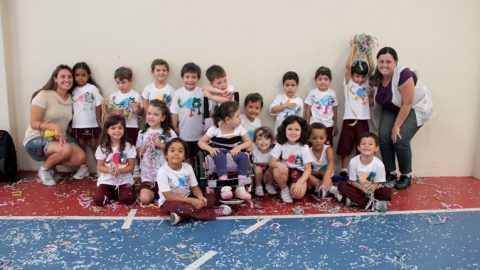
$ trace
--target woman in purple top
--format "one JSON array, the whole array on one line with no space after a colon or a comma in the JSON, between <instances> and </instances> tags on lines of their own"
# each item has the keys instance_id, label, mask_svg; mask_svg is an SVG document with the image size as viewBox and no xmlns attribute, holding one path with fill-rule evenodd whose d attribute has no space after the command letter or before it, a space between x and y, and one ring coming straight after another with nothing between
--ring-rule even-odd
<instances>
[{"instance_id":1,"label":"woman in purple top","mask_svg":"<svg viewBox=\"0 0 480 270\"><path fill-rule=\"evenodd\" d=\"M377 53L377 67L374 73L370 79L370 83L377 88L375 95L375 101L381 108L381 112L379 126L379 138L380 150L387 174L387 181L393 181L397 180L395 159L397 158L400 172L400 178L396 182L394 187L397 189L405 189L411 184L412 162L411 140L426 120L430 119L432 115L433 109L430 98L425 87L417 87L417 75L408 68L397 66L398 60L396 51L392 48L388 47L384 47Z\"/></svg>"}]
</instances>

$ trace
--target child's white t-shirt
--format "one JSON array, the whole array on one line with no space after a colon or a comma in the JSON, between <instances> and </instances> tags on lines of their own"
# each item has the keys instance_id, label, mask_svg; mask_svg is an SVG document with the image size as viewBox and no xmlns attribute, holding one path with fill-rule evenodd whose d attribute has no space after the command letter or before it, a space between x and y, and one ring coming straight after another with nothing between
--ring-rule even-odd
<instances>
[{"instance_id":1,"label":"child's white t-shirt","mask_svg":"<svg viewBox=\"0 0 480 270\"><path fill-rule=\"evenodd\" d=\"M251 140L253 140L254 132L256 128L262 127L262 125L261 121L257 116L252 123L250 121L245 114L242 114L240 115L241 119L241 124L245 130L247 130L248 133Z\"/></svg>"},{"instance_id":2,"label":"child's white t-shirt","mask_svg":"<svg viewBox=\"0 0 480 270\"><path fill-rule=\"evenodd\" d=\"M360 158L359 154L350 160L349 167L350 165L349 172L349 180L357 182L365 186L367 186L372 183L381 183L386 181L385 167L381 160L374 156L372 161L367 165L362 164Z\"/></svg>"},{"instance_id":3,"label":"child's white t-shirt","mask_svg":"<svg viewBox=\"0 0 480 270\"><path fill-rule=\"evenodd\" d=\"M192 91L188 91L184 86L175 92L170 108L171 114L178 114L178 125L180 133L179 137L186 141L197 141L203 136L203 98L204 96L201 88L197 87Z\"/></svg>"},{"instance_id":4,"label":"child's white t-shirt","mask_svg":"<svg viewBox=\"0 0 480 270\"><path fill-rule=\"evenodd\" d=\"M162 101L169 106L170 106L175 90L171 85L167 83L163 88L158 88L155 86L155 82L153 82L146 85L142 93L142 97L149 101L156 99Z\"/></svg>"},{"instance_id":5,"label":"child's white t-shirt","mask_svg":"<svg viewBox=\"0 0 480 270\"><path fill-rule=\"evenodd\" d=\"M94 85L88 83L81 87L76 86L72 93L73 107L73 111L72 128L94 128L98 127L98 124L96 116L96 110L97 106L101 106L103 98L100 93L98 88Z\"/></svg>"},{"instance_id":6,"label":"child's white t-shirt","mask_svg":"<svg viewBox=\"0 0 480 270\"><path fill-rule=\"evenodd\" d=\"M159 198L158 203L160 207L166 200L162 192L171 192L175 194L180 196L187 197L191 194L191 187L199 186L193 170L190 164L186 163L182 163L181 169L177 171L172 169L166 162L158 171L157 177L157 181L159 192Z\"/></svg>"},{"instance_id":7,"label":"child's white t-shirt","mask_svg":"<svg viewBox=\"0 0 480 270\"><path fill-rule=\"evenodd\" d=\"M253 163L257 165L259 165L263 167L267 165L268 165L272 155L271 156L272 149L269 149L266 153L262 153L255 144L253 147L252 156L253 154Z\"/></svg>"},{"instance_id":8,"label":"child's white t-shirt","mask_svg":"<svg viewBox=\"0 0 480 270\"><path fill-rule=\"evenodd\" d=\"M299 143L292 145L288 143L282 144L282 145L277 143L274 147L271 152L271 156L277 159L281 157L282 161L288 168L297 169L304 171L304 165L313 161L310 150L308 145L300 145Z\"/></svg>"},{"instance_id":9,"label":"child's white t-shirt","mask_svg":"<svg viewBox=\"0 0 480 270\"><path fill-rule=\"evenodd\" d=\"M162 128L156 129L149 127L143 134L140 130L139 132L136 143L136 148L138 148L144 145L146 139L150 137L150 136L161 137L165 142L165 143L169 141L174 138L178 137L177 136L174 130L170 129L169 133L165 136ZM158 148L155 148L155 155L154 159L159 161L160 166L166 163L165 155L163 150ZM142 158L141 163L143 160Z\"/></svg>"},{"instance_id":10,"label":"child's white t-shirt","mask_svg":"<svg viewBox=\"0 0 480 270\"><path fill-rule=\"evenodd\" d=\"M118 150L118 147L112 147L112 152L108 156L102 151L102 147L98 146L95 153L95 158L98 160L104 160L104 166L111 169L114 163L118 168L123 168L128 166L128 159L132 159L136 158L136 150L130 143L126 142L125 149L121 154ZM98 171L99 176L97 182L97 186L103 184L115 186L117 185L129 184L134 185L134 181L131 171L130 173L120 174L119 176L115 177L109 173L105 173Z\"/></svg>"},{"instance_id":11,"label":"child's white t-shirt","mask_svg":"<svg viewBox=\"0 0 480 270\"><path fill-rule=\"evenodd\" d=\"M317 88L310 91L305 101L306 104L311 106L311 110L310 124L318 122L321 123L327 127L333 127L333 118L334 114L332 108L338 105L338 101L335 93L331 88L325 91L321 91Z\"/></svg>"},{"instance_id":12,"label":"child's white t-shirt","mask_svg":"<svg viewBox=\"0 0 480 270\"><path fill-rule=\"evenodd\" d=\"M130 103L135 102L141 105L142 103L142 99L140 94L136 91L132 89L130 91L126 93L122 93L120 90L113 93L109 97L116 106L126 109L128 109ZM126 120L126 127L129 128L138 128L138 117L137 113L130 113L128 118Z\"/></svg>"},{"instance_id":13,"label":"child's white t-shirt","mask_svg":"<svg viewBox=\"0 0 480 270\"><path fill-rule=\"evenodd\" d=\"M327 168L328 164L328 161L326 152L330 145L324 145L322 152L319 159L316 159L316 158L313 152L313 150L311 147L310 149L312 157L312 171L315 172L325 172Z\"/></svg>"},{"instance_id":14,"label":"child's white t-shirt","mask_svg":"<svg viewBox=\"0 0 480 270\"><path fill-rule=\"evenodd\" d=\"M361 85L357 84L350 79L347 85L344 81L345 104L343 120L366 120L370 119L370 110L368 96L369 87L368 86L368 81Z\"/></svg>"},{"instance_id":15,"label":"child's white t-shirt","mask_svg":"<svg viewBox=\"0 0 480 270\"><path fill-rule=\"evenodd\" d=\"M304 114L304 110L303 101L300 97L297 97L293 99L288 98L285 94L281 94L276 97L272 103L270 107L270 113L272 109L272 108L279 105L291 102L297 104L297 106L290 108L285 109L282 111L275 114L272 113L272 115L276 115L276 118L274 130L274 133L276 136L278 127L281 125L285 118L291 115L294 115L299 116L303 118Z\"/></svg>"}]
</instances>

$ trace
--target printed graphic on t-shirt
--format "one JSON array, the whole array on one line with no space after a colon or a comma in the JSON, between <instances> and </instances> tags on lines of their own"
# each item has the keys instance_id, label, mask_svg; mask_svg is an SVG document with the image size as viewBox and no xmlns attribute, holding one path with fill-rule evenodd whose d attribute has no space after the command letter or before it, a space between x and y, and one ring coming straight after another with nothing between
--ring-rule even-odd
<instances>
[{"instance_id":1,"label":"printed graphic on t-shirt","mask_svg":"<svg viewBox=\"0 0 480 270\"><path fill-rule=\"evenodd\" d=\"M334 97L330 95L327 95L317 100L313 100L313 104L317 105L316 106L315 108L320 112L324 114L328 114L328 113L332 108L332 107L335 102L335 101ZM314 98L312 95L312 99Z\"/></svg>"},{"instance_id":2,"label":"printed graphic on t-shirt","mask_svg":"<svg viewBox=\"0 0 480 270\"><path fill-rule=\"evenodd\" d=\"M303 166L303 160L301 155L290 155L286 161L286 163L292 167Z\"/></svg>"},{"instance_id":3,"label":"printed graphic on t-shirt","mask_svg":"<svg viewBox=\"0 0 480 270\"><path fill-rule=\"evenodd\" d=\"M175 180L169 177L168 176L168 181L171 188L172 186L172 192L176 194L189 194L190 190L190 180L188 176L180 176L178 179L178 186L175 186L174 181Z\"/></svg>"},{"instance_id":4,"label":"printed graphic on t-shirt","mask_svg":"<svg viewBox=\"0 0 480 270\"><path fill-rule=\"evenodd\" d=\"M87 92L80 95L76 98L75 102L80 102L93 103L95 99L93 93L89 92Z\"/></svg>"},{"instance_id":5,"label":"printed graphic on t-shirt","mask_svg":"<svg viewBox=\"0 0 480 270\"><path fill-rule=\"evenodd\" d=\"M299 115L301 108L300 106L294 106L296 107L287 108L282 111L284 115L285 118L291 115Z\"/></svg>"},{"instance_id":6,"label":"printed graphic on t-shirt","mask_svg":"<svg viewBox=\"0 0 480 270\"><path fill-rule=\"evenodd\" d=\"M200 115L202 114L201 109L202 105L202 101L201 98L193 97L195 98L190 98L184 102L182 103L182 99L178 99L178 104L180 108L182 113L189 116L189 117L193 117L195 114Z\"/></svg>"},{"instance_id":7,"label":"printed graphic on t-shirt","mask_svg":"<svg viewBox=\"0 0 480 270\"><path fill-rule=\"evenodd\" d=\"M170 104L172 98L169 94L165 93L161 93L154 98L155 99L162 101L167 104Z\"/></svg>"},{"instance_id":8,"label":"printed graphic on t-shirt","mask_svg":"<svg viewBox=\"0 0 480 270\"><path fill-rule=\"evenodd\" d=\"M357 182L364 186L368 186L369 185L374 181L376 174L375 172L364 172L366 173L362 173L357 176Z\"/></svg>"},{"instance_id":9,"label":"printed graphic on t-shirt","mask_svg":"<svg viewBox=\"0 0 480 270\"><path fill-rule=\"evenodd\" d=\"M368 97L366 89L363 87L359 87L356 92L354 91L353 90L351 86L349 90L354 97L354 100L357 101L361 102L362 105L364 105L368 103Z\"/></svg>"},{"instance_id":10,"label":"printed graphic on t-shirt","mask_svg":"<svg viewBox=\"0 0 480 270\"><path fill-rule=\"evenodd\" d=\"M129 108L129 104L133 102L135 102L135 98L133 97L126 98L119 102L116 102L116 97L113 97L113 101L117 106L122 108L127 109Z\"/></svg>"}]
</instances>

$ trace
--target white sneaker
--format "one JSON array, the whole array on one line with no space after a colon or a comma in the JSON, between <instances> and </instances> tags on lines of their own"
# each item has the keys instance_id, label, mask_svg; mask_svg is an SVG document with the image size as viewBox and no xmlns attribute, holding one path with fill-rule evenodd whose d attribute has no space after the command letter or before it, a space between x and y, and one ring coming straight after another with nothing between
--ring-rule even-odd
<instances>
[{"instance_id":1,"label":"white sneaker","mask_svg":"<svg viewBox=\"0 0 480 270\"><path fill-rule=\"evenodd\" d=\"M56 184L56 182L54 178L53 177L53 171L45 169L46 168L40 167L39 172L38 170L38 175L42 184L46 186L55 186Z\"/></svg>"},{"instance_id":2,"label":"white sneaker","mask_svg":"<svg viewBox=\"0 0 480 270\"><path fill-rule=\"evenodd\" d=\"M255 189L255 195L258 196L262 196L266 195L264 193L263 187L261 186L256 186Z\"/></svg>"},{"instance_id":3,"label":"white sneaker","mask_svg":"<svg viewBox=\"0 0 480 270\"><path fill-rule=\"evenodd\" d=\"M181 221L181 217L177 214L173 212L171 212L170 215L170 221L171 225L175 225L179 223Z\"/></svg>"},{"instance_id":4,"label":"white sneaker","mask_svg":"<svg viewBox=\"0 0 480 270\"><path fill-rule=\"evenodd\" d=\"M230 207L227 205L220 205L219 208L222 209L224 217L225 216L227 216L232 214L232 210L231 207Z\"/></svg>"},{"instance_id":5,"label":"white sneaker","mask_svg":"<svg viewBox=\"0 0 480 270\"><path fill-rule=\"evenodd\" d=\"M265 188L268 194L273 195L277 194L277 192L274 186L270 184L266 184L265 187Z\"/></svg>"},{"instance_id":6,"label":"white sneaker","mask_svg":"<svg viewBox=\"0 0 480 270\"><path fill-rule=\"evenodd\" d=\"M340 202L341 202L341 201L343 197L344 196L340 194L338 190L338 187L332 185L330 189L330 193L332 193L336 199Z\"/></svg>"},{"instance_id":7,"label":"white sneaker","mask_svg":"<svg viewBox=\"0 0 480 270\"><path fill-rule=\"evenodd\" d=\"M353 204L351 200L347 197L345 202L345 206L348 207L352 207Z\"/></svg>"},{"instance_id":8,"label":"white sneaker","mask_svg":"<svg viewBox=\"0 0 480 270\"><path fill-rule=\"evenodd\" d=\"M293 199L292 198L288 187L287 187L283 189L282 189L280 193L282 201L285 203L292 203L293 201Z\"/></svg>"},{"instance_id":9,"label":"white sneaker","mask_svg":"<svg viewBox=\"0 0 480 270\"><path fill-rule=\"evenodd\" d=\"M221 188L221 190L220 194L222 199L227 200L231 199L233 196L232 188L229 186L225 186Z\"/></svg>"},{"instance_id":10,"label":"white sneaker","mask_svg":"<svg viewBox=\"0 0 480 270\"><path fill-rule=\"evenodd\" d=\"M377 211L382 212L386 212L388 209L388 201L383 201L379 200L375 202L374 210L375 209Z\"/></svg>"},{"instance_id":11,"label":"white sneaker","mask_svg":"<svg viewBox=\"0 0 480 270\"><path fill-rule=\"evenodd\" d=\"M246 200L251 200L251 194L247 192L244 186L237 186L236 190L235 191L235 197L239 199Z\"/></svg>"},{"instance_id":12,"label":"white sneaker","mask_svg":"<svg viewBox=\"0 0 480 270\"><path fill-rule=\"evenodd\" d=\"M89 176L89 171L87 165L83 164L84 165L81 165L79 169L73 176L74 179L79 180L80 180L88 176Z\"/></svg>"}]
</instances>

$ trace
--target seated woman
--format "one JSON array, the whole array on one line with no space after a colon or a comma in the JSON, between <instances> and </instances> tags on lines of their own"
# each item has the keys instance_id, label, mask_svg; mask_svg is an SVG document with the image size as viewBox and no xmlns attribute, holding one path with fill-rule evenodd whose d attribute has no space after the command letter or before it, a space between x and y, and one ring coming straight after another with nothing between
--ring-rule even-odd
<instances>
[{"instance_id":1,"label":"seated woman","mask_svg":"<svg viewBox=\"0 0 480 270\"><path fill-rule=\"evenodd\" d=\"M71 94L73 82L72 69L66 65L59 65L54 71L47 83L39 90L35 92L32 96L30 112L30 124L26 131L23 143L28 154L31 158L37 161L43 162L38 172L38 175L42 183L47 186L55 186L54 169L56 165L79 166L85 163L86 155L84 151L77 145L67 142L65 136L68 125L72 118L72 99Z\"/></svg>"}]
</instances>

